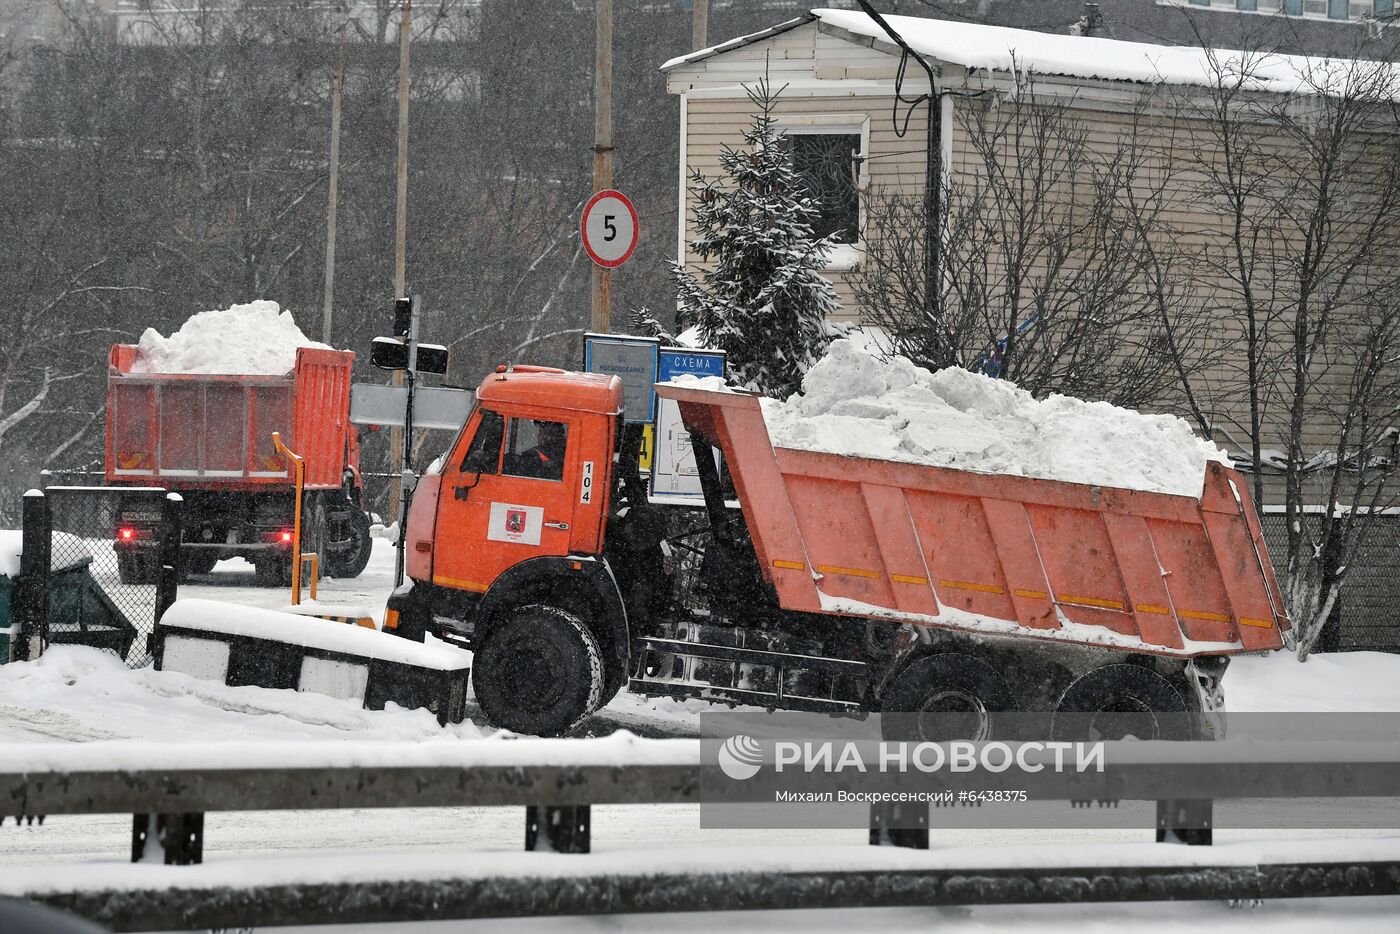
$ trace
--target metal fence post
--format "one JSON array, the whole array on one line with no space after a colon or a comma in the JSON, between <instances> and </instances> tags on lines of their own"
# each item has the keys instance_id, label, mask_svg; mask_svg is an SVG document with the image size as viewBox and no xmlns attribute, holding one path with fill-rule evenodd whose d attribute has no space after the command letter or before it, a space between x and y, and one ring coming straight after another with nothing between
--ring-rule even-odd
<instances>
[{"instance_id":1,"label":"metal fence post","mask_svg":"<svg viewBox=\"0 0 1400 934\"><path fill-rule=\"evenodd\" d=\"M194 865L202 863L204 813L150 814L137 813L133 815L132 863L160 861L167 865Z\"/></svg>"},{"instance_id":2,"label":"metal fence post","mask_svg":"<svg viewBox=\"0 0 1400 934\"><path fill-rule=\"evenodd\" d=\"M925 803L891 802L875 802L870 805L870 820L869 843L873 846L892 846L927 850L929 846L929 805Z\"/></svg>"},{"instance_id":3,"label":"metal fence post","mask_svg":"<svg viewBox=\"0 0 1400 934\"><path fill-rule=\"evenodd\" d=\"M1157 805L1156 841L1189 845L1213 845L1213 802L1209 800L1158 800Z\"/></svg>"},{"instance_id":4,"label":"metal fence post","mask_svg":"<svg viewBox=\"0 0 1400 934\"><path fill-rule=\"evenodd\" d=\"M158 547L159 565L154 623L158 623L168 608L177 598L180 573L180 546L182 534L182 516L183 498L177 493L167 493L162 501L160 534Z\"/></svg>"},{"instance_id":5,"label":"metal fence post","mask_svg":"<svg viewBox=\"0 0 1400 934\"><path fill-rule=\"evenodd\" d=\"M526 806L526 834L525 849L529 851L584 854L591 851L591 813L589 805L569 806L546 806Z\"/></svg>"},{"instance_id":6,"label":"metal fence post","mask_svg":"<svg viewBox=\"0 0 1400 934\"><path fill-rule=\"evenodd\" d=\"M35 660L41 656L47 637L48 607L49 603L52 541L50 531L50 517L47 497L40 490L30 490L23 496L22 515L22 549L19 578L15 590L15 600L12 612L14 620L19 627L13 654L17 661Z\"/></svg>"}]
</instances>

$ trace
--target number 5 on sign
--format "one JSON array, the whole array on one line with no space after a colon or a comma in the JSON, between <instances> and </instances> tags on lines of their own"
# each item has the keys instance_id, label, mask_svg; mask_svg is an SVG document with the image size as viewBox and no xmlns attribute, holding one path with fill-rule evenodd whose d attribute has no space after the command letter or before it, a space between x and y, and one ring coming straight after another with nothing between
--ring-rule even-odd
<instances>
[{"instance_id":1,"label":"number 5 on sign","mask_svg":"<svg viewBox=\"0 0 1400 934\"><path fill-rule=\"evenodd\" d=\"M581 220L581 232L584 246L594 264L606 268L613 268L624 264L632 254L638 242L639 226L636 210L628 198L615 190L604 190L595 194L585 206Z\"/></svg>"}]
</instances>

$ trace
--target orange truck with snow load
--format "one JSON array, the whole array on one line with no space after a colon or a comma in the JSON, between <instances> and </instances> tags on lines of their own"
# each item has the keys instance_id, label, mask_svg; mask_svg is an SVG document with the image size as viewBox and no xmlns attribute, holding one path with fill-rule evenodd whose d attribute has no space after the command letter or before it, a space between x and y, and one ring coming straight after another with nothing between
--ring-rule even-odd
<instances>
[{"instance_id":1,"label":"orange truck with snow load","mask_svg":"<svg viewBox=\"0 0 1400 934\"><path fill-rule=\"evenodd\" d=\"M1223 463L1207 463L1200 498L773 447L758 396L673 383L657 385L658 395L675 400L697 450L721 449L724 468L707 456L696 460L705 503L700 528L679 537L636 473L637 433L623 427L621 384L610 377L521 366L497 369L478 388L476 406L451 448L417 485L406 534L408 584L391 597L384 628L420 640L426 631L474 649L475 694L491 722L519 732L547 734L570 730L620 690L771 708L839 712L1148 712L1208 718L1222 703L1221 681L1230 655L1279 648L1289 624L1245 482ZM686 567L694 569L694 587L680 587Z\"/></svg>"},{"instance_id":2,"label":"orange truck with snow load","mask_svg":"<svg viewBox=\"0 0 1400 934\"><path fill-rule=\"evenodd\" d=\"M273 431L305 460L302 551L321 554L321 570L333 577L356 577L365 567L371 551L370 524L362 506L358 435L348 418L353 352L305 347L295 350L295 367L281 375L138 372L139 346L119 343L110 350L106 410L105 477L108 486L159 486L182 494L182 572L207 574L221 558L240 556L252 561L261 581L280 584L291 580L295 475L272 441ZM143 513L145 499L119 503L114 545L123 583L148 583L156 579L156 516Z\"/></svg>"}]
</instances>

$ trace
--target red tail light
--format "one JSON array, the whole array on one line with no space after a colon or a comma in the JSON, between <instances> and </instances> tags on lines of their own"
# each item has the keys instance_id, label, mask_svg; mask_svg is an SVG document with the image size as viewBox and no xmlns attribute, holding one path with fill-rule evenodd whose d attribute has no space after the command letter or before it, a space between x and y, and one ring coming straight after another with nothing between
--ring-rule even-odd
<instances>
[{"instance_id":1,"label":"red tail light","mask_svg":"<svg viewBox=\"0 0 1400 934\"><path fill-rule=\"evenodd\" d=\"M119 539L123 541L132 541L135 537L135 533L134 529L128 528L121 528L118 532Z\"/></svg>"},{"instance_id":2,"label":"red tail light","mask_svg":"<svg viewBox=\"0 0 1400 934\"><path fill-rule=\"evenodd\" d=\"M293 532L284 530L280 534L280 540L282 543L289 544L293 542Z\"/></svg>"}]
</instances>

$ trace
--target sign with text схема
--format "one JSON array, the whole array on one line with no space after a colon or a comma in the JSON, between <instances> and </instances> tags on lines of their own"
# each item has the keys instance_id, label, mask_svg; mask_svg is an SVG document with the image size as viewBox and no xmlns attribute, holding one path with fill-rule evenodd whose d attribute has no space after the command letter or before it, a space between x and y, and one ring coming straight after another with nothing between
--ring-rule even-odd
<instances>
[{"instance_id":1,"label":"sign with text \u0441\u0445\u0435\u043c\u0430","mask_svg":"<svg viewBox=\"0 0 1400 934\"><path fill-rule=\"evenodd\" d=\"M682 420L678 403L669 399L659 399L657 407L651 491L652 501L694 504L700 502L703 497L691 441ZM657 381L663 383L682 375L725 377L725 356L724 351L669 347L659 350ZM719 454L715 451L717 466Z\"/></svg>"}]
</instances>

